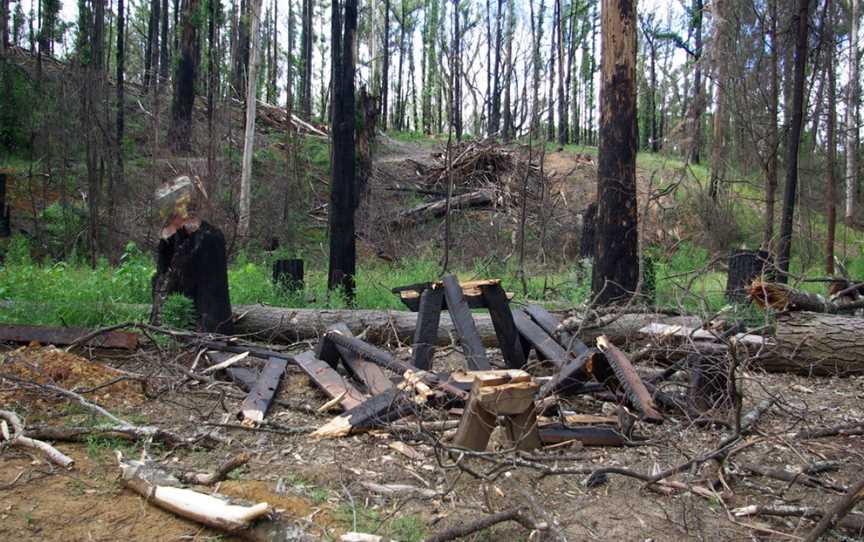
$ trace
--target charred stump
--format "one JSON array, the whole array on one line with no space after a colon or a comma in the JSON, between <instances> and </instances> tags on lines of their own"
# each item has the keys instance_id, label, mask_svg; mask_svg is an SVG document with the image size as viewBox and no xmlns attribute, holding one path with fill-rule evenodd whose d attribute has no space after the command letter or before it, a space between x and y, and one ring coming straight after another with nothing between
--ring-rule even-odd
<instances>
[{"instance_id":1,"label":"charred stump","mask_svg":"<svg viewBox=\"0 0 864 542\"><path fill-rule=\"evenodd\" d=\"M773 278L772 270L774 265L773 258L769 252L761 250L735 250L730 254L728 262L728 271L726 293L726 297L730 302L743 303L748 300L749 287L754 280L764 275L769 275Z\"/></svg>"},{"instance_id":2,"label":"charred stump","mask_svg":"<svg viewBox=\"0 0 864 542\"><path fill-rule=\"evenodd\" d=\"M291 292L302 291L304 288L304 261L301 259L286 259L284 260L276 260L273 264L273 283Z\"/></svg>"},{"instance_id":3,"label":"charred stump","mask_svg":"<svg viewBox=\"0 0 864 542\"><path fill-rule=\"evenodd\" d=\"M160 240L157 255L157 270L152 282L153 305L151 315L151 323L158 325L161 320L161 311L167 297L174 293L179 293L192 300L198 316L197 327L198 331L233 334L233 323L229 297L225 240L221 231L202 220L199 224L191 223L178 228L174 234Z\"/></svg>"},{"instance_id":4,"label":"charred stump","mask_svg":"<svg viewBox=\"0 0 864 542\"><path fill-rule=\"evenodd\" d=\"M579 253L580 258L593 258L594 254L595 244L596 220L597 203L591 202L583 212L582 229Z\"/></svg>"}]
</instances>

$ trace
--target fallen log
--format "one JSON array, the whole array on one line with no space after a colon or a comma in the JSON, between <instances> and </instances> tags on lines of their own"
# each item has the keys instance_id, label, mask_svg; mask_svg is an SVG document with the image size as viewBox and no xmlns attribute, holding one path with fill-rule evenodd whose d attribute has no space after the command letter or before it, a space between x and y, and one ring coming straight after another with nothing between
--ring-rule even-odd
<instances>
[{"instance_id":1,"label":"fallen log","mask_svg":"<svg viewBox=\"0 0 864 542\"><path fill-rule=\"evenodd\" d=\"M277 391L282 376L288 364L288 360L283 358L270 358L267 364L260 374L257 382L241 405L241 419L259 423L263 421L266 412Z\"/></svg>"},{"instance_id":2,"label":"fallen log","mask_svg":"<svg viewBox=\"0 0 864 542\"><path fill-rule=\"evenodd\" d=\"M0 342L10 342L23 343L38 342L42 344L52 344L56 346L63 346L77 343L78 339L89 334L91 330L75 327L60 327L17 325L0 325ZM137 348L138 334L134 333L115 330L102 334L87 341L86 345L91 347L133 350Z\"/></svg>"},{"instance_id":3,"label":"fallen log","mask_svg":"<svg viewBox=\"0 0 864 542\"><path fill-rule=\"evenodd\" d=\"M767 282L756 279L749 288L749 297L762 309L772 309L778 311L806 311L835 314L846 312L851 312L864 307L864 303L858 297L858 284L838 291L828 299L821 295L796 289L783 284Z\"/></svg>"},{"instance_id":4,"label":"fallen log","mask_svg":"<svg viewBox=\"0 0 864 542\"><path fill-rule=\"evenodd\" d=\"M390 226L394 228L427 221L444 216L447 212L448 206L447 198L432 202L428 202L400 212L390 222ZM494 206L496 199L494 191L483 189L450 198L450 209L462 209Z\"/></svg>"},{"instance_id":5,"label":"fallen log","mask_svg":"<svg viewBox=\"0 0 864 542\"><path fill-rule=\"evenodd\" d=\"M61 452L49 444L33 438L25 436L25 428L19 417L13 412L4 410L0 410L0 450L6 445L37 450L41 452L52 462L64 468L69 468L74 464L74 460Z\"/></svg>"},{"instance_id":6,"label":"fallen log","mask_svg":"<svg viewBox=\"0 0 864 542\"><path fill-rule=\"evenodd\" d=\"M357 406L365 401L365 397L352 384L346 380L328 364L315 357L314 351L307 351L293 357L294 361L321 390L331 399L336 401L347 411Z\"/></svg>"},{"instance_id":7,"label":"fallen log","mask_svg":"<svg viewBox=\"0 0 864 542\"><path fill-rule=\"evenodd\" d=\"M861 339L864 335L864 319L852 317L810 312L791 312L777 316L775 338L776 345L768 355L755 357L755 364L769 372L787 372L808 375L841 375L864 374L864 343Z\"/></svg>"},{"instance_id":8,"label":"fallen log","mask_svg":"<svg viewBox=\"0 0 864 542\"><path fill-rule=\"evenodd\" d=\"M607 363L597 362L594 368L594 374L599 382L609 385L612 391L623 390L629 401L639 412L643 420L652 423L659 423L663 422L663 416L658 412L653 399L630 361L623 352L609 342L606 338L601 336L597 341L597 347L604 355L603 360Z\"/></svg>"}]
</instances>

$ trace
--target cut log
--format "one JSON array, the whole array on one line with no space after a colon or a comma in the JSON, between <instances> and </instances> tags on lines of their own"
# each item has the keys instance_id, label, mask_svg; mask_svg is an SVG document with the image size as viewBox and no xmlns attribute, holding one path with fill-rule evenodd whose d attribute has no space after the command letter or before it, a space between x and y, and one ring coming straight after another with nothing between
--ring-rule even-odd
<instances>
[{"instance_id":1,"label":"cut log","mask_svg":"<svg viewBox=\"0 0 864 542\"><path fill-rule=\"evenodd\" d=\"M828 301L821 295L795 289L783 284L762 281L757 279L749 286L749 295L759 307L764 309L769 308L779 311L801 311L824 312L836 312L836 306Z\"/></svg>"},{"instance_id":2,"label":"cut log","mask_svg":"<svg viewBox=\"0 0 864 542\"><path fill-rule=\"evenodd\" d=\"M577 357L587 351L588 347L571 333L567 330L561 329L561 321L554 315L540 305L533 304L525 307L524 312L549 335L554 338L567 350L571 352Z\"/></svg>"},{"instance_id":3,"label":"cut log","mask_svg":"<svg viewBox=\"0 0 864 542\"><path fill-rule=\"evenodd\" d=\"M350 383L346 381L328 364L315 357L315 352L307 351L293 357L295 362L326 395L332 399L337 400L344 410L348 411L364 402L366 398Z\"/></svg>"},{"instance_id":4,"label":"cut log","mask_svg":"<svg viewBox=\"0 0 864 542\"><path fill-rule=\"evenodd\" d=\"M570 357L564 348L551 336L538 325L531 320L522 310L516 310L512 312L512 317L515 325L521 337L521 340L533 346L537 352L538 357L551 363L560 368L566 364Z\"/></svg>"},{"instance_id":5,"label":"cut log","mask_svg":"<svg viewBox=\"0 0 864 542\"><path fill-rule=\"evenodd\" d=\"M283 260L276 260L273 264L273 283L291 292L302 291L304 288L304 261L301 259L285 259Z\"/></svg>"},{"instance_id":6,"label":"cut log","mask_svg":"<svg viewBox=\"0 0 864 542\"><path fill-rule=\"evenodd\" d=\"M526 356L518 332L515 325L507 296L500 284L488 284L480 287L482 293L490 314L496 333L498 345L501 350L507 367L513 369L518 369L524 367L526 363Z\"/></svg>"},{"instance_id":7,"label":"cut log","mask_svg":"<svg viewBox=\"0 0 864 542\"><path fill-rule=\"evenodd\" d=\"M0 342L9 342L24 343L37 342L43 344L52 344L56 346L62 346L72 344L87 335L92 334L93 330L74 327L60 327L13 325L0 325ZM87 346L99 348L112 348L130 350L136 350L138 341L138 334L124 331L115 330L97 336L86 342Z\"/></svg>"},{"instance_id":8,"label":"cut log","mask_svg":"<svg viewBox=\"0 0 864 542\"><path fill-rule=\"evenodd\" d=\"M417 315L417 324L413 340L413 362L415 367L428 371L431 367L434 354L444 297L443 288L430 287L423 290L420 299Z\"/></svg>"},{"instance_id":9,"label":"cut log","mask_svg":"<svg viewBox=\"0 0 864 542\"><path fill-rule=\"evenodd\" d=\"M312 438L337 438L360 432L367 431L384 425L389 422L400 419L413 413L416 406L406 391L395 387L385 392L372 397L360 405L341 415L334 418L311 434Z\"/></svg>"},{"instance_id":10,"label":"cut log","mask_svg":"<svg viewBox=\"0 0 864 542\"><path fill-rule=\"evenodd\" d=\"M394 288L390 291L399 295L401 301L407 308L413 312L418 312L420 306L421 296L424 291L431 288L438 289L442 288L441 280L436 282L420 283ZM500 284L500 280L496 279L486 279L488 280L469 281L460 283L465 301L471 309L476 309L489 308L482 294L481 288L487 285ZM508 301L515 297L511 291L506 293ZM447 310L446 300L442 300L441 310Z\"/></svg>"},{"instance_id":11,"label":"cut log","mask_svg":"<svg viewBox=\"0 0 864 542\"><path fill-rule=\"evenodd\" d=\"M395 228L403 227L411 224L415 224L442 217L446 214L449 202L445 199L425 203L403 211L390 221L390 227ZM450 210L493 206L496 201L494 190L483 189L450 198Z\"/></svg>"},{"instance_id":12,"label":"cut log","mask_svg":"<svg viewBox=\"0 0 864 542\"><path fill-rule=\"evenodd\" d=\"M270 358L266 366L261 372L255 385L241 405L241 419L257 423L262 422L269 406L278 389L283 374L287 366L288 360L283 358Z\"/></svg>"},{"instance_id":13,"label":"cut log","mask_svg":"<svg viewBox=\"0 0 864 542\"><path fill-rule=\"evenodd\" d=\"M569 427L562 424L550 424L539 427L539 435L544 445L557 444L570 441L580 442L585 446L607 446L618 447L627 445L630 441L614 427L595 426L581 427Z\"/></svg>"},{"instance_id":14,"label":"cut log","mask_svg":"<svg viewBox=\"0 0 864 542\"><path fill-rule=\"evenodd\" d=\"M341 358L348 372L356 379L363 383L369 395L377 395L393 387L393 384L382 368L376 364L366 360L361 356L340 345L333 343L326 335L319 341L319 345L331 345L327 347L321 347L320 352L326 352L328 356L331 349L335 351L336 355ZM349 337L354 337L349 328L343 322L330 327L327 331L333 331ZM334 362L319 355L320 358L334 366Z\"/></svg>"},{"instance_id":15,"label":"cut log","mask_svg":"<svg viewBox=\"0 0 864 542\"><path fill-rule=\"evenodd\" d=\"M769 252L760 250L733 250L728 257L728 270L726 292L726 297L730 302L743 303L748 300L748 290L754 280L764 276L773 279L774 260Z\"/></svg>"},{"instance_id":16,"label":"cut log","mask_svg":"<svg viewBox=\"0 0 864 542\"><path fill-rule=\"evenodd\" d=\"M769 372L788 372L806 375L842 375L864 374L864 319L852 317L809 312L790 312L777 316L775 336L776 346L768 355L756 357L755 364Z\"/></svg>"},{"instance_id":17,"label":"cut log","mask_svg":"<svg viewBox=\"0 0 864 542\"><path fill-rule=\"evenodd\" d=\"M467 367L471 370L488 370L492 368L487 358L486 351L469 308L463 297L462 287L454 275L446 275L442 280L445 297L450 315L455 328L458 339L466 359Z\"/></svg>"}]
</instances>

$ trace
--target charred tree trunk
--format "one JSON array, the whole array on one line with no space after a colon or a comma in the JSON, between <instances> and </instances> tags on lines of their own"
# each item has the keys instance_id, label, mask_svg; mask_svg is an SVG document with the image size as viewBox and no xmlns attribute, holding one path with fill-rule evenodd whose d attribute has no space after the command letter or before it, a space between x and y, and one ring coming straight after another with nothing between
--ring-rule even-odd
<instances>
[{"instance_id":1,"label":"charred tree trunk","mask_svg":"<svg viewBox=\"0 0 864 542\"><path fill-rule=\"evenodd\" d=\"M115 178L112 184L109 196L112 201L112 211L114 207L114 201L117 190L122 190L125 183L124 168L123 143L125 128L124 104L125 100L124 92L125 88L125 29L126 17L124 0L118 0L117 7L116 82L116 135ZM115 217L111 216L112 222Z\"/></svg>"},{"instance_id":2,"label":"charred tree trunk","mask_svg":"<svg viewBox=\"0 0 864 542\"><path fill-rule=\"evenodd\" d=\"M771 47L770 56L769 114L768 123L769 133L766 166L766 183L765 196L766 206L765 225L762 248L769 251L774 239L775 205L778 175L779 132L777 127L779 110L779 52L777 22L778 15L777 0L769 0L770 36Z\"/></svg>"},{"instance_id":3,"label":"charred tree trunk","mask_svg":"<svg viewBox=\"0 0 864 542\"><path fill-rule=\"evenodd\" d=\"M559 65L557 85L558 104L558 118L559 124L558 128L557 141L562 147L569 142L569 133L567 103L565 88L565 45L565 18L563 12L561 0L556 0L558 53Z\"/></svg>"},{"instance_id":4,"label":"charred tree trunk","mask_svg":"<svg viewBox=\"0 0 864 542\"><path fill-rule=\"evenodd\" d=\"M353 300L356 265L355 228L354 217L358 201L356 181L355 141L355 107L354 84L355 70L354 47L357 19L357 0L344 0L344 9L340 9L339 2L334 0L332 14L333 19L332 52L334 72L332 108L332 154L333 158L329 215L330 253L328 280L328 289L341 288L349 301ZM341 30L339 23L340 18L344 21ZM344 18L340 12L344 10Z\"/></svg>"},{"instance_id":5,"label":"charred tree trunk","mask_svg":"<svg viewBox=\"0 0 864 542\"><path fill-rule=\"evenodd\" d=\"M161 22L159 46L160 46L159 69L159 79L157 82L157 89L159 89L161 84L168 80L169 75L169 71L170 56L168 44L169 22L169 8L168 0L162 0L161 15Z\"/></svg>"},{"instance_id":6,"label":"charred tree trunk","mask_svg":"<svg viewBox=\"0 0 864 542\"><path fill-rule=\"evenodd\" d=\"M453 124L457 142L462 140L463 125L462 120L462 78L463 74L462 65L462 49L461 45L462 39L460 27L460 0L453 0L454 33L453 44L454 42L452 67L453 73L453 99L451 103L451 107L453 118Z\"/></svg>"},{"instance_id":7,"label":"charred tree trunk","mask_svg":"<svg viewBox=\"0 0 864 542\"><path fill-rule=\"evenodd\" d=\"M301 97L300 104L301 114L305 120L311 119L312 103L312 73L313 27L313 0L302 0L301 49L301 85L300 93Z\"/></svg>"},{"instance_id":8,"label":"charred tree trunk","mask_svg":"<svg viewBox=\"0 0 864 542\"><path fill-rule=\"evenodd\" d=\"M500 128L501 104L501 96L500 73L503 26L504 22L501 14L504 3L504 0L498 0L496 13L495 50L494 63L492 67L492 86L490 90L492 91L488 131L490 135L497 134ZM490 49L493 45L489 43Z\"/></svg>"},{"instance_id":9,"label":"charred tree trunk","mask_svg":"<svg viewBox=\"0 0 864 542\"><path fill-rule=\"evenodd\" d=\"M175 75L175 83L172 110L172 126L171 137L174 147L179 151L189 152L192 148L192 116L194 107L195 83L197 77L200 40L198 29L195 21L199 5L199 0L184 0L180 46L180 56Z\"/></svg>"},{"instance_id":10,"label":"charred tree trunk","mask_svg":"<svg viewBox=\"0 0 864 542\"><path fill-rule=\"evenodd\" d=\"M165 300L171 293L179 293L193 301L198 317L197 327L198 331L232 334L234 330L228 289L227 262L224 237L221 231L205 222L201 222L199 227L180 227L172 236L160 240L157 255L157 268L152 284L153 305L151 311L151 323L159 325Z\"/></svg>"},{"instance_id":11,"label":"charred tree trunk","mask_svg":"<svg viewBox=\"0 0 864 542\"><path fill-rule=\"evenodd\" d=\"M834 274L834 251L837 214L837 207L836 203L837 195L836 163L837 158L835 122L836 124L836 76L834 62L835 46L834 14L831 8L831 0L826 0L828 4L826 8L828 28L827 35L830 45L829 54L825 57L828 83L827 95L826 148L826 217L827 222L825 272L829 276Z\"/></svg>"},{"instance_id":12,"label":"charred tree trunk","mask_svg":"<svg viewBox=\"0 0 864 542\"><path fill-rule=\"evenodd\" d=\"M783 282L787 281L790 258L794 212L797 196L798 166L798 152L800 144L803 119L803 110L805 69L807 58L809 0L799 0L797 18L797 40L795 52L794 79L792 107L792 116L787 147L786 182L778 252L778 268L781 273L778 279Z\"/></svg>"},{"instance_id":13,"label":"charred tree trunk","mask_svg":"<svg viewBox=\"0 0 864 542\"><path fill-rule=\"evenodd\" d=\"M145 49L143 82L146 89L150 89L151 83L156 79L151 77L154 72L158 72L158 58L159 46L158 46L160 15L160 0L151 0L150 5L150 16L148 22L147 40Z\"/></svg>"},{"instance_id":14,"label":"charred tree trunk","mask_svg":"<svg viewBox=\"0 0 864 542\"><path fill-rule=\"evenodd\" d=\"M288 259L284 260L276 260L273 265L273 283L282 287L289 291L302 291L304 288L304 261L301 259Z\"/></svg>"},{"instance_id":15,"label":"charred tree trunk","mask_svg":"<svg viewBox=\"0 0 864 542\"><path fill-rule=\"evenodd\" d=\"M690 148L688 154L688 162L695 164L699 164L701 160L701 120L704 107L704 99L702 86L702 68L701 64L702 52L702 36L703 0L693 0L691 11L691 25L694 36L694 83L690 114L690 139Z\"/></svg>"},{"instance_id":16,"label":"charred tree trunk","mask_svg":"<svg viewBox=\"0 0 864 542\"><path fill-rule=\"evenodd\" d=\"M602 58L600 141L598 156L598 199L595 253L592 281L592 289L597 303L603 304L630 299L637 286L639 277L637 211L635 167L638 138L636 111L636 8L634 2L617 2L613 0L602 0Z\"/></svg>"},{"instance_id":17,"label":"charred tree trunk","mask_svg":"<svg viewBox=\"0 0 864 542\"><path fill-rule=\"evenodd\" d=\"M11 233L11 225L9 208L6 203L6 194L7 174L0 171L0 237L9 237Z\"/></svg>"},{"instance_id":18,"label":"charred tree trunk","mask_svg":"<svg viewBox=\"0 0 864 542\"><path fill-rule=\"evenodd\" d=\"M741 303L747 300L748 292L753 280L766 275L769 279L773 279L772 269L774 264L772 257L768 251L736 250L729 255L726 294L727 301Z\"/></svg>"}]
</instances>

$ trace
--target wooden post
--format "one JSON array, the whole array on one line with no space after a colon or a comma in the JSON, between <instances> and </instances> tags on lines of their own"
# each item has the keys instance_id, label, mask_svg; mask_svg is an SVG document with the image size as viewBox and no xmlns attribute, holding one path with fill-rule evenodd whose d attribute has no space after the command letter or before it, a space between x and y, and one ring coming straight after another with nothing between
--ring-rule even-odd
<instances>
[{"instance_id":1,"label":"wooden post","mask_svg":"<svg viewBox=\"0 0 864 542\"><path fill-rule=\"evenodd\" d=\"M765 274L769 275L773 281L773 273L770 272L774 265L773 257L767 251L759 250L742 250L731 251L728 261L728 270L726 292L726 297L730 302L743 303L747 302L749 288L754 279L758 278Z\"/></svg>"},{"instance_id":2,"label":"wooden post","mask_svg":"<svg viewBox=\"0 0 864 542\"><path fill-rule=\"evenodd\" d=\"M283 259L277 260L273 263L273 283L291 292L302 291L304 288L304 261L301 259Z\"/></svg>"}]
</instances>

